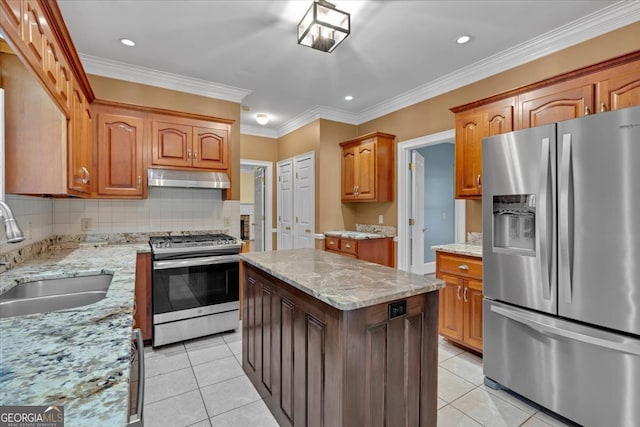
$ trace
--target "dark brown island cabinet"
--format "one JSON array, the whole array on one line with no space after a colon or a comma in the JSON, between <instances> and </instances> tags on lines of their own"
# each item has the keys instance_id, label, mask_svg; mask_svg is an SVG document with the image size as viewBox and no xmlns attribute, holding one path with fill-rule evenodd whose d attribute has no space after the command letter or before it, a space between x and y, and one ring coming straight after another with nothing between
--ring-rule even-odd
<instances>
[{"instance_id":1,"label":"dark brown island cabinet","mask_svg":"<svg viewBox=\"0 0 640 427\"><path fill-rule=\"evenodd\" d=\"M242 254L243 319L242 364L244 370L281 426L371 426L436 426L437 400L437 349L439 289L444 285L442 281L314 249L288 250Z\"/></svg>"}]
</instances>

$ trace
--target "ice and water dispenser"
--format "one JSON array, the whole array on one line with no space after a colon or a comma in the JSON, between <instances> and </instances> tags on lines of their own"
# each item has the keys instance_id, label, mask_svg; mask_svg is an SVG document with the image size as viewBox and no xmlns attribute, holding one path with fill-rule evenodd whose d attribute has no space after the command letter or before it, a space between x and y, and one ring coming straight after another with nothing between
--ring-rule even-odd
<instances>
[{"instance_id":1,"label":"ice and water dispenser","mask_svg":"<svg viewBox=\"0 0 640 427\"><path fill-rule=\"evenodd\" d=\"M493 196L493 248L494 252L518 255L526 255L535 256L535 227L536 205L535 194L524 194L522 195L503 195Z\"/></svg>"}]
</instances>

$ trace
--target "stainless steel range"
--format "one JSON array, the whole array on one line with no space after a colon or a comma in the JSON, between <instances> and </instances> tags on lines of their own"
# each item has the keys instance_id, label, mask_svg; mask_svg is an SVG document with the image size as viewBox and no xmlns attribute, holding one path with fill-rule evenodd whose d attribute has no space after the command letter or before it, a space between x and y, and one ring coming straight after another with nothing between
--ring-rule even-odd
<instances>
[{"instance_id":1,"label":"stainless steel range","mask_svg":"<svg viewBox=\"0 0 640 427\"><path fill-rule=\"evenodd\" d=\"M239 255L242 244L233 237L225 234L204 234L202 235L170 236L157 236L149 238L153 257L153 277L152 281L153 309L153 347L234 329L239 326Z\"/></svg>"}]
</instances>

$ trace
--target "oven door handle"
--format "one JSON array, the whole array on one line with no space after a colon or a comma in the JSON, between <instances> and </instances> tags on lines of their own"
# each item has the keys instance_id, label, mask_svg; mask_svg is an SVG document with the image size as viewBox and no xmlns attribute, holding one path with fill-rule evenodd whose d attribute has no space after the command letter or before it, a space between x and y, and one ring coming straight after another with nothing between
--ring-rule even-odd
<instances>
[{"instance_id":1,"label":"oven door handle","mask_svg":"<svg viewBox=\"0 0 640 427\"><path fill-rule=\"evenodd\" d=\"M214 256L193 258L177 260L153 261L153 269L157 270L188 267L201 266L239 262L239 255L222 255L218 256Z\"/></svg>"}]
</instances>

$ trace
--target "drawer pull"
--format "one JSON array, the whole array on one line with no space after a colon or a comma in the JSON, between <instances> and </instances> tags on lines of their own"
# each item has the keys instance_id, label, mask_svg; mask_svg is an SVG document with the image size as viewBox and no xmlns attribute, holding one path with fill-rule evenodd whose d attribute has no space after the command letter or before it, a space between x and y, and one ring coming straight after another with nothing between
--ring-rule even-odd
<instances>
[{"instance_id":1,"label":"drawer pull","mask_svg":"<svg viewBox=\"0 0 640 427\"><path fill-rule=\"evenodd\" d=\"M349 244L345 244L346 249L347 248L351 248L351 245Z\"/></svg>"},{"instance_id":2,"label":"drawer pull","mask_svg":"<svg viewBox=\"0 0 640 427\"><path fill-rule=\"evenodd\" d=\"M335 244L335 242L334 241L330 241L329 244L331 246Z\"/></svg>"},{"instance_id":3,"label":"drawer pull","mask_svg":"<svg viewBox=\"0 0 640 427\"><path fill-rule=\"evenodd\" d=\"M457 289L456 295L458 300L461 300L461 296L460 294L461 290L461 286L458 286Z\"/></svg>"},{"instance_id":4,"label":"drawer pull","mask_svg":"<svg viewBox=\"0 0 640 427\"><path fill-rule=\"evenodd\" d=\"M466 264L460 264L458 267L458 269L465 271L468 271L469 270L469 266Z\"/></svg>"},{"instance_id":5,"label":"drawer pull","mask_svg":"<svg viewBox=\"0 0 640 427\"><path fill-rule=\"evenodd\" d=\"M468 302L467 293L468 295L468 289L469 288L465 287L463 295L463 298L464 302Z\"/></svg>"}]
</instances>

